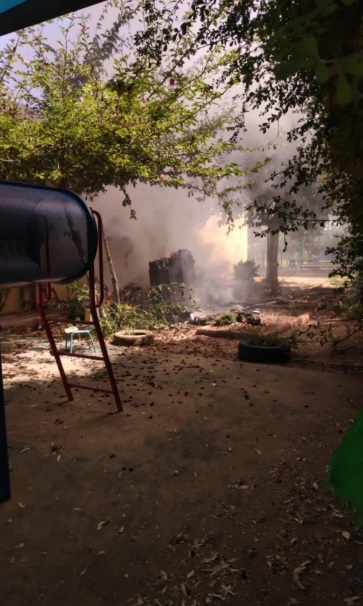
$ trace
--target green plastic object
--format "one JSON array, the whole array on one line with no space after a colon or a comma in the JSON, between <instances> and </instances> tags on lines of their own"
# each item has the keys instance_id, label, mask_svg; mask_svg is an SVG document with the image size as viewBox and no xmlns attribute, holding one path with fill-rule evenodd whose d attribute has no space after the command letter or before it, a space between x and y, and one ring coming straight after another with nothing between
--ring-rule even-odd
<instances>
[{"instance_id":1,"label":"green plastic object","mask_svg":"<svg viewBox=\"0 0 363 606\"><path fill-rule=\"evenodd\" d=\"M326 482L332 486L337 497L346 502L355 510L358 516L358 522L359 526L363 526L363 408L355 419L352 425L345 434L329 464L329 470Z\"/></svg>"}]
</instances>

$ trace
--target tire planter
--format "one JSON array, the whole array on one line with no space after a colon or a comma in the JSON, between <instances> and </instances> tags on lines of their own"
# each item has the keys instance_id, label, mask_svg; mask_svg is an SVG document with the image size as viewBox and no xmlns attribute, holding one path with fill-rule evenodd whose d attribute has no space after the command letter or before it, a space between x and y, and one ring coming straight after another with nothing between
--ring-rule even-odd
<instances>
[{"instance_id":1,"label":"tire planter","mask_svg":"<svg viewBox=\"0 0 363 606\"><path fill-rule=\"evenodd\" d=\"M148 345L154 343L154 335L151 331L143 330L127 330L125 331L119 331L113 335L112 344L120 346L135 346Z\"/></svg>"},{"instance_id":2,"label":"tire planter","mask_svg":"<svg viewBox=\"0 0 363 606\"><path fill-rule=\"evenodd\" d=\"M287 363L291 358L291 349L287 346L272 346L254 345L250 344L246 341L240 341L238 349L238 353L239 359L246 361L258 363Z\"/></svg>"}]
</instances>

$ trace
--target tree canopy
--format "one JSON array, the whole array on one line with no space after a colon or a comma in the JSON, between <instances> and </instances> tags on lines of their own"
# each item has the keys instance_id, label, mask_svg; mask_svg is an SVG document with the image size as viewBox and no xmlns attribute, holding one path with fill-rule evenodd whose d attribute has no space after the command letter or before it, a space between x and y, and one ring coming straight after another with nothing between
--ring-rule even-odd
<instances>
[{"instance_id":1,"label":"tree canopy","mask_svg":"<svg viewBox=\"0 0 363 606\"><path fill-rule=\"evenodd\" d=\"M53 45L47 38L46 29L36 27L19 33L0 53L0 175L2 179L69 188L92 198L112 185L123 192L125 205L132 204L127 186L142 182L172 187L183 187L199 195L216 194L228 214L233 195L232 188L226 193L223 180L231 175L240 176L243 172L236 162L228 162L228 153L237 146L219 133L231 124L232 112L230 104L223 109L216 110L216 101L221 99L228 85L216 91L210 83L220 68L221 57L218 52L183 69L175 68L172 73L157 66L156 62L136 58L129 39L125 39L122 28L135 15L130 7L123 7L112 27L105 30L102 16L93 35L86 17L78 18L74 15L59 22L59 39Z\"/></svg>"},{"instance_id":2,"label":"tree canopy","mask_svg":"<svg viewBox=\"0 0 363 606\"><path fill-rule=\"evenodd\" d=\"M286 192L286 184L290 184L290 198L287 205L285 197L275 192L275 202L287 225L298 222L306 228L313 219L320 219L316 212L304 213L295 194L301 186L318 188L324 206L341 221L348 221L352 242L363 238L363 157L362 153L363 121L362 93L363 88L362 7L358 0L292 0L198 0L158 2L146 0L142 3L145 11L147 27L136 35L141 54L150 56L161 64L166 50L173 49L175 61L183 62L201 49L215 52L219 47L228 48L229 60L223 65L223 74L217 83L239 84L243 87L241 112L237 126L244 127L246 112L252 109L260 111L260 128L263 133L288 113L297 113L298 119L287 134L287 140L296 142L296 154L274 174L279 174L279 184ZM355 247L356 253L344 267L345 272L361 269L362 248Z\"/></svg>"},{"instance_id":3,"label":"tree canopy","mask_svg":"<svg viewBox=\"0 0 363 606\"><path fill-rule=\"evenodd\" d=\"M307 228L322 217L321 210L348 224L347 239L337 256L345 274L361 270L363 222L362 91L363 65L361 3L356 0L293 0L123 0L113 27L106 29L101 19L93 36L86 18L71 17L61 21L59 41L52 45L41 28L33 28L17 35L0 53L0 126L2 133L0 145L0 174L2 178L68 187L91 197L113 185L124 193L124 204L130 204L128 186L141 181L162 186L183 187L202 196L216 195L229 220L233 219L232 207L241 184L231 186L227 177L240 176L248 171L236 161L228 161L228 153L235 148L249 111L259 111L261 132L266 133L286 115L295 114L296 119L286 134L287 141L295 144L296 152L270 174L274 213L279 216L281 230ZM313 188L322 201L320 209L300 205L298 191ZM140 26L132 44L131 35L125 36L125 26L133 19L133 28L141 14ZM223 100L227 95L231 102L223 107ZM237 115L230 107L239 105ZM353 247L348 256L350 240Z\"/></svg>"}]
</instances>

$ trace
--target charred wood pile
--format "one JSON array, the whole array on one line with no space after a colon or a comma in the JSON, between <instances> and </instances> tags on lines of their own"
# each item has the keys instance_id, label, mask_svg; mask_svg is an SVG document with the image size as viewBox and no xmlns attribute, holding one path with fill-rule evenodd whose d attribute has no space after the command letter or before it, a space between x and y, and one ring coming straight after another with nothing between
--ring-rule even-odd
<instances>
[{"instance_id":1,"label":"charred wood pile","mask_svg":"<svg viewBox=\"0 0 363 606\"><path fill-rule=\"evenodd\" d=\"M151 287L163 284L168 285L175 283L179 284L183 283L188 288L193 287L195 282L195 272L194 268L195 262L192 255L188 249L182 249L174 252L168 257L166 257L150 262L149 263L149 269L150 283Z\"/></svg>"},{"instance_id":2,"label":"charred wood pile","mask_svg":"<svg viewBox=\"0 0 363 606\"><path fill-rule=\"evenodd\" d=\"M144 296L144 292L143 288L133 283L129 283L123 288L119 290L120 296L120 300L123 302L134 306L139 305L142 303Z\"/></svg>"}]
</instances>

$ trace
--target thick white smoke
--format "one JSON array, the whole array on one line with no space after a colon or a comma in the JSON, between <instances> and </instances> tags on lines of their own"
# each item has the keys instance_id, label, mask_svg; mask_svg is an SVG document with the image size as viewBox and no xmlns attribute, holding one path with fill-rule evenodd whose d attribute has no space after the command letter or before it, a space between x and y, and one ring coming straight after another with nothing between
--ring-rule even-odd
<instances>
[{"instance_id":1,"label":"thick white smoke","mask_svg":"<svg viewBox=\"0 0 363 606\"><path fill-rule=\"evenodd\" d=\"M149 262L167 256L180 249L188 249L192 253L195 263L198 293L204 301L209 298L222 304L228 303L233 300L231 282L234 264L247 258L247 231L240 221L229 235L227 226L219 224L216 201L198 202L182 190L173 190L163 187L140 185L130 191L137 220L130 219L130 209L122 206L122 195L117 189L111 189L92 203L93 207L101 213L120 287L133 283L146 288L149 284ZM110 286L109 274L106 268L106 283Z\"/></svg>"}]
</instances>

